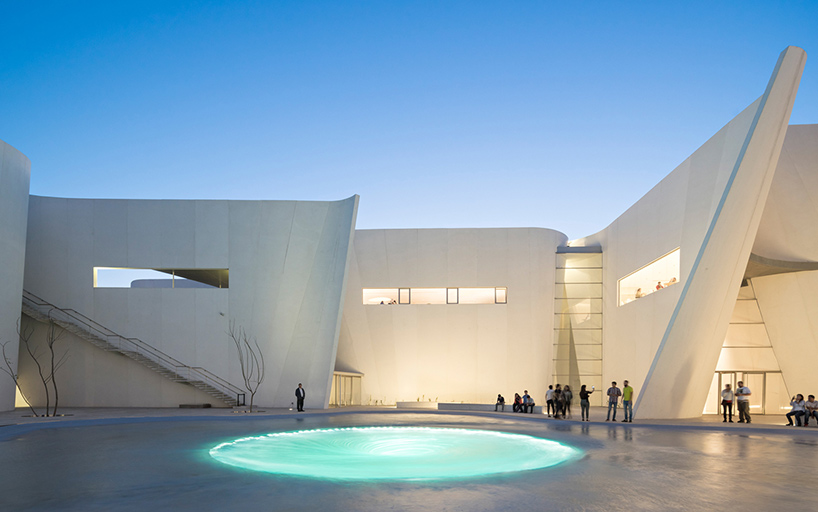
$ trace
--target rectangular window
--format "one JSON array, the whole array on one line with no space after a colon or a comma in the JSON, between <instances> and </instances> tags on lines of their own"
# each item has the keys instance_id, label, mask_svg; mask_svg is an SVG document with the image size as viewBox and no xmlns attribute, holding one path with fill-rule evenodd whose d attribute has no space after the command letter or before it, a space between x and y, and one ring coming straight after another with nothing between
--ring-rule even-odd
<instances>
[{"instance_id":1,"label":"rectangular window","mask_svg":"<svg viewBox=\"0 0 818 512\"><path fill-rule=\"evenodd\" d=\"M496 288L459 288L459 304L496 304Z\"/></svg>"},{"instance_id":2,"label":"rectangular window","mask_svg":"<svg viewBox=\"0 0 818 512\"><path fill-rule=\"evenodd\" d=\"M507 287L481 287L479 288L375 288L362 288L362 300L364 305L425 304L507 304Z\"/></svg>"},{"instance_id":3,"label":"rectangular window","mask_svg":"<svg viewBox=\"0 0 818 512\"><path fill-rule=\"evenodd\" d=\"M410 296L411 300L410 304L446 304L447 288L412 288Z\"/></svg>"},{"instance_id":4,"label":"rectangular window","mask_svg":"<svg viewBox=\"0 0 818 512\"><path fill-rule=\"evenodd\" d=\"M458 289L456 288L450 288L448 289L447 290L447 304L457 304L458 302Z\"/></svg>"},{"instance_id":5,"label":"rectangular window","mask_svg":"<svg viewBox=\"0 0 818 512\"><path fill-rule=\"evenodd\" d=\"M363 289L363 304L368 305L378 305L383 304L388 305L397 304L398 296L398 289Z\"/></svg>"},{"instance_id":6,"label":"rectangular window","mask_svg":"<svg viewBox=\"0 0 818 512\"><path fill-rule=\"evenodd\" d=\"M229 288L229 269L157 269L135 268L93 267L93 288Z\"/></svg>"},{"instance_id":7,"label":"rectangular window","mask_svg":"<svg viewBox=\"0 0 818 512\"><path fill-rule=\"evenodd\" d=\"M620 279L618 283L618 289L619 307L678 283L680 278L680 250L677 248Z\"/></svg>"}]
</instances>

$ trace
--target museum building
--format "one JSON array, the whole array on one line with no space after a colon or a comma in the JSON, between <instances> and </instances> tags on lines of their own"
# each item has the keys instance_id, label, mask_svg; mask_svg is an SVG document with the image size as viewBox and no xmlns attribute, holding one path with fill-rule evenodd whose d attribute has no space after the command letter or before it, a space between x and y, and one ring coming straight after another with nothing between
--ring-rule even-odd
<instances>
[{"instance_id":1,"label":"museum building","mask_svg":"<svg viewBox=\"0 0 818 512\"><path fill-rule=\"evenodd\" d=\"M492 403L499 392L508 398L527 389L540 404L549 384L587 385L603 391L612 381L628 380L637 392L635 415L644 418L688 418L718 411L719 389L742 380L752 390L751 411L771 415L788 409L791 394L818 394L818 324L818 125L788 125L807 54L791 46L780 55L764 92L603 231L575 240L548 228L355 230L358 196L336 201L141 200L73 199L29 196L30 162L22 153L0 141L0 336L7 368L17 376L25 398L38 405L46 399L34 356L43 358L56 332L55 355L63 363L56 375L62 407L175 407L196 402L231 407L248 401L236 349L227 335L232 323L256 339L266 368L255 402L268 407L289 407L298 382L305 384L307 408L354 405ZM11 376L0 374L0 411L26 405Z\"/></svg>"}]
</instances>

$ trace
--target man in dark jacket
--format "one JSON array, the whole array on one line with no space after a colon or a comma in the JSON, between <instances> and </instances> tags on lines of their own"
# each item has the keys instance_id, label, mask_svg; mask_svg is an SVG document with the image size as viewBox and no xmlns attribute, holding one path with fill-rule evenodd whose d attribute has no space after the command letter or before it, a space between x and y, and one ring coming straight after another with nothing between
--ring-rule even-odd
<instances>
[{"instance_id":1,"label":"man in dark jacket","mask_svg":"<svg viewBox=\"0 0 818 512\"><path fill-rule=\"evenodd\" d=\"M295 395L297 399L297 412L303 412L303 408L305 395L305 389L303 388L301 383L299 382L298 387L295 391Z\"/></svg>"}]
</instances>

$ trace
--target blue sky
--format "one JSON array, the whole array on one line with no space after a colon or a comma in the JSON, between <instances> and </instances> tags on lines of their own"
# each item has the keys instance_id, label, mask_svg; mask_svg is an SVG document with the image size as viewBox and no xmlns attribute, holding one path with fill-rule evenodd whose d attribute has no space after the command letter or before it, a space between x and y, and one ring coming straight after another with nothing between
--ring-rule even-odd
<instances>
[{"instance_id":1,"label":"blue sky","mask_svg":"<svg viewBox=\"0 0 818 512\"><path fill-rule=\"evenodd\" d=\"M810 54L790 123L818 123L818 2L541 2L421 1L141 2L4 2L0 13L0 137L32 159L31 194L69 197L336 200L360 193L358 228L465 227L549 227L575 238L603 229L747 105L762 94L779 54L788 45L801 46Z\"/></svg>"}]
</instances>

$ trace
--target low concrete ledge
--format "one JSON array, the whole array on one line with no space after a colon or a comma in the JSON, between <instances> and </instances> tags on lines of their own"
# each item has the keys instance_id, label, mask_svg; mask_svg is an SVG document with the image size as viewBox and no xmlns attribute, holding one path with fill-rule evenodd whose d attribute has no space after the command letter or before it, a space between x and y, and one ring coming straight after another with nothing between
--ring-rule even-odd
<instances>
[{"instance_id":1,"label":"low concrete ledge","mask_svg":"<svg viewBox=\"0 0 818 512\"><path fill-rule=\"evenodd\" d=\"M438 410L445 410L456 411L460 410L483 411L495 412L495 404L465 403L448 403L442 402L438 404ZM513 412L513 404L505 404L505 411L496 411L499 412ZM536 406L535 404L533 414L543 414L542 406Z\"/></svg>"},{"instance_id":2,"label":"low concrete ledge","mask_svg":"<svg viewBox=\"0 0 818 512\"><path fill-rule=\"evenodd\" d=\"M438 402L408 401L400 401L395 403L398 409L438 409Z\"/></svg>"}]
</instances>

